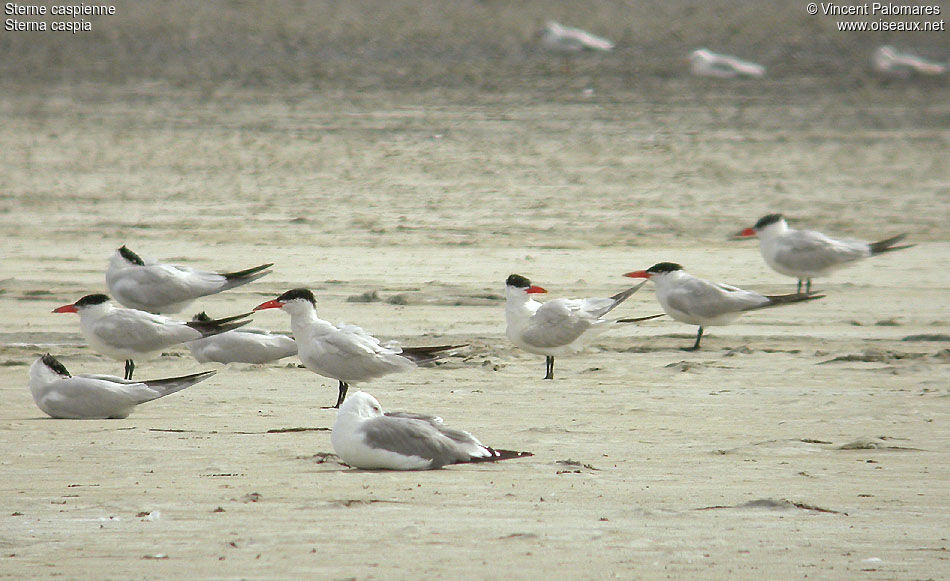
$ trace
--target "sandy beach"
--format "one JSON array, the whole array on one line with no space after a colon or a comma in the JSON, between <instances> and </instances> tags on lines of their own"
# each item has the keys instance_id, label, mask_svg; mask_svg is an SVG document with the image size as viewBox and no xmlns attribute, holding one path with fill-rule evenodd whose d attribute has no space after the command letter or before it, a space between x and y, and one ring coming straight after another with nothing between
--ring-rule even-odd
<instances>
[{"instance_id":1,"label":"sandy beach","mask_svg":"<svg viewBox=\"0 0 950 581\"><path fill-rule=\"evenodd\" d=\"M569 71L543 56L507 57L496 80L486 81L487 61L463 61L412 83L389 61L377 77L354 67L354 82L184 83L174 76L104 82L0 81L0 222L4 252L0 267L0 393L0 578L163 579L182 574L201 579L655 579L940 579L949 576L950 483L948 404L950 365L950 104L946 80L882 83L852 73L842 81L793 69L761 81L715 82L674 73L637 76L617 72L639 54L603 8L600 33L622 41L603 67L584 56ZM531 458L421 472L359 471L340 464L330 443L336 383L299 367L296 357L263 366L198 364L182 346L136 363L136 378L160 378L216 368L212 379L139 408L125 420L52 420L35 407L26 383L29 366L44 352L55 354L72 373L122 373L122 364L93 352L79 333L78 317L50 312L89 293L104 292L107 258L123 243L141 254L202 269L234 270L274 261L271 276L195 304L216 317L242 312L293 287L312 288L323 318L360 325L378 337L414 344L464 343L468 346L437 364L361 385L387 409L434 413L493 447L531 451ZM622 273L673 260L698 276L770 294L794 292L794 280L767 269L755 241L733 241L729 236L769 212L784 212L795 225L872 241L906 231L915 247L870 259L815 283L827 297L816 302L746 314L735 325L708 328L701 351L686 353L696 329L665 317L600 334L582 354L557 359L556 380L543 381L544 358L518 350L504 337L504 277L516 272L549 289L546 298L609 296L631 285ZM661 313L649 283L616 311L619 317ZM500 31L527 44L530 25L525 7ZM255 326L289 331L288 315L275 310L254 314ZM342 56L320 70L347 70ZM116 16L116 31L137 24ZM927 46L945 50L946 34Z\"/></svg>"}]
</instances>

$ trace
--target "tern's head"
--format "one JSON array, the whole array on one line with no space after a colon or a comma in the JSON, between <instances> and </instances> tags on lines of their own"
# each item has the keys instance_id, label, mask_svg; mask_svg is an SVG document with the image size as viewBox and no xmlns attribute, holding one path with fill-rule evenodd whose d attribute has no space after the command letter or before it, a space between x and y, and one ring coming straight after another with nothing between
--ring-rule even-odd
<instances>
[{"instance_id":1,"label":"tern's head","mask_svg":"<svg viewBox=\"0 0 950 581\"><path fill-rule=\"evenodd\" d=\"M288 291L269 301L264 302L253 309L255 311L274 308L280 308L285 310L291 314L315 309L316 303L315 297L309 289L301 288L297 288Z\"/></svg>"},{"instance_id":2,"label":"tern's head","mask_svg":"<svg viewBox=\"0 0 950 581\"><path fill-rule=\"evenodd\" d=\"M100 306L108 304L110 300L108 296L104 294L91 294L83 297L74 303L61 306L53 310L54 313L80 313L84 310L89 309L93 309Z\"/></svg>"},{"instance_id":3,"label":"tern's head","mask_svg":"<svg viewBox=\"0 0 950 581\"><path fill-rule=\"evenodd\" d=\"M736 237L744 238L749 237L759 236L764 233L779 232L783 231L787 229L787 223L784 216L778 212L761 217L752 227L746 228L737 233Z\"/></svg>"},{"instance_id":4,"label":"tern's head","mask_svg":"<svg viewBox=\"0 0 950 581\"><path fill-rule=\"evenodd\" d=\"M532 284L529 279L521 275L515 274L510 274L506 280L506 297L519 296L525 296L529 294L538 294L548 292L543 288Z\"/></svg>"},{"instance_id":5,"label":"tern's head","mask_svg":"<svg viewBox=\"0 0 950 581\"><path fill-rule=\"evenodd\" d=\"M34 397L48 385L53 382L71 377L70 373L66 369L56 358L49 354L46 354L35 361L31 366L29 372L29 384Z\"/></svg>"},{"instance_id":6,"label":"tern's head","mask_svg":"<svg viewBox=\"0 0 950 581\"><path fill-rule=\"evenodd\" d=\"M40 362L56 374L63 377L71 377L71 375L62 363L58 361L55 357L48 353L47 353L37 361Z\"/></svg>"},{"instance_id":7,"label":"tern's head","mask_svg":"<svg viewBox=\"0 0 950 581\"><path fill-rule=\"evenodd\" d=\"M124 245L116 250L116 256L129 265L145 266L144 260L137 254Z\"/></svg>"},{"instance_id":8,"label":"tern's head","mask_svg":"<svg viewBox=\"0 0 950 581\"><path fill-rule=\"evenodd\" d=\"M351 414L367 419L383 415L381 407L378 401L371 395L362 391L358 391L347 397L339 409L338 414Z\"/></svg>"},{"instance_id":9,"label":"tern's head","mask_svg":"<svg viewBox=\"0 0 950 581\"><path fill-rule=\"evenodd\" d=\"M209 322L213 319L204 311L195 314L192 318L192 322Z\"/></svg>"},{"instance_id":10,"label":"tern's head","mask_svg":"<svg viewBox=\"0 0 950 581\"><path fill-rule=\"evenodd\" d=\"M672 273L681 272L683 271L683 267L677 263L667 262L662 262L656 264L645 270L635 271L626 273L622 276L633 278L638 278L653 279L657 277L663 277Z\"/></svg>"}]
</instances>

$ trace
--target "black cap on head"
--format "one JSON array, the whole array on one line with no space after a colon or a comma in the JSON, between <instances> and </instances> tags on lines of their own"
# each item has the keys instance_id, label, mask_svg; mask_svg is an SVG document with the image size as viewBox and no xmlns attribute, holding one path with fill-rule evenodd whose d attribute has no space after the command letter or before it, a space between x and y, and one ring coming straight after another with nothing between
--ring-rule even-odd
<instances>
[{"instance_id":1,"label":"black cap on head","mask_svg":"<svg viewBox=\"0 0 950 581\"><path fill-rule=\"evenodd\" d=\"M110 300L108 296L104 294L91 294L83 297L74 303L74 306L78 307L82 307L96 305L104 303Z\"/></svg>"},{"instance_id":2,"label":"black cap on head","mask_svg":"<svg viewBox=\"0 0 950 581\"><path fill-rule=\"evenodd\" d=\"M71 377L71 375L68 371L55 357L48 353L41 358L44 364L46 365L56 373L62 376Z\"/></svg>"},{"instance_id":3,"label":"black cap on head","mask_svg":"<svg viewBox=\"0 0 950 581\"><path fill-rule=\"evenodd\" d=\"M754 226L755 230L761 229L767 226L780 221L784 219L784 216L781 214L775 213L777 214L770 214L762 217L758 220Z\"/></svg>"},{"instance_id":4,"label":"black cap on head","mask_svg":"<svg viewBox=\"0 0 950 581\"><path fill-rule=\"evenodd\" d=\"M683 270L682 266L676 263L668 262L662 262L654 265L647 269L646 272L653 274L673 272L674 271Z\"/></svg>"},{"instance_id":5,"label":"black cap on head","mask_svg":"<svg viewBox=\"0 0 950 581\"><path fill-rule=\"evenodd\" d=\"M304 299L315 305L316 302L313 294L309 289L301 288L293 289L286 292L277 297L276 300L286 302L297 299Z\"/></svg>"},{"instance_id":6,"label":"black cap on head","mask_svg":"<svg viewBox=\"0 0 950 581\"><path fill-rule=\"evenodd\" d=\"M506 282L506 286L512 286L518 288L527 288L531 286L530 280L523 276L516 274L512 274L507 277Z\"/></svg>"},{"instance_id":7,"label":"black cap on head","mask_svg":"<svg viewBox=\"0 0 950 581\"><path fill-rule=\"evenodd\" d=\"M137 265L144 266L144 261L137 254L130 250L124 245L117 249L121 256L130 262Z\"/></svg>"},{"instance_id":8,"label":"black cap on head","mask_svg":"<svg viewBox=\"0 0 950 581\"><path fill-rule=\"evenodd\" d=\"M195 322L207 322L212 320L210 316L208 316L206 312L203 311L193 316L192 321Z\"/></svg>"}]
</instances>

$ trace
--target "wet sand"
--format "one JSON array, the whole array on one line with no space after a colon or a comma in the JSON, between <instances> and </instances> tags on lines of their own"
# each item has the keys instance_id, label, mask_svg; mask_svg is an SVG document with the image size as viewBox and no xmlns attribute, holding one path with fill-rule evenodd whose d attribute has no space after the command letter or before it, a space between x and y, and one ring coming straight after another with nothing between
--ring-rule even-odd
<instances>
[{"instance_id":1,"label":"wet sand","mask_svg":"<svg viewBox=\"0 0 950 581\"><path fill-rule=\"evenodd\" d=\"M291 85L278 92L223 87L210 95L160 82L101 87L80 84L1 92L0 227L4 233L4 259L0 265L0 388L6 405L0 417L0 578L166 578L184 572L199 578L810 578L935 579L947 576L948 393L950 256L947 145L949 112L945 86L869 85L859 93L828 91L820 79L800 78L737 85L666 78L603 88L589 77L488 93L432 89L313 93ZM44 418L27 391L27 366L48 350L74 373L121 373L122 366L91 351L79 335L77 318L49 312L90 292L103 292L106 260L122 243L145 255L203 268L235 269L275 261L275 273L248 286L196 304L216 316L243 311L294 286L312 287L322 316L408 343L465 342L470 346L437 365L365 384L386 409L436 413L493 446L534 452L528 459L415 473L368 472L345 468L329 454L335 383L297 367L295 358L263 366L201 366L179 347L137 365L138 378L164 377L217 367L218 375L179 394L144 405L124 421L60 421ZM631 284L620 274L671 259L699 276L766 292L791 292L794 282L766 269L754 242L729 242L728 235L772 211L783 211L806 226L869 240L907 231L917 247L863 262L817 283L826 300L749 314L733 326L708 329L701 352L685 353L696 329L665 318L608 332L577 357L557 359L556 380L543 382L543 358L518 351L504 338L503 281L510 272L524 274L556 296L608 296ZM617 311L623 317L660 312L649 284ZM255 325L288 330L286 314L270 311L256 314ZM347 301L375 290L379 302Z\"/></svg>"}]
</instances>

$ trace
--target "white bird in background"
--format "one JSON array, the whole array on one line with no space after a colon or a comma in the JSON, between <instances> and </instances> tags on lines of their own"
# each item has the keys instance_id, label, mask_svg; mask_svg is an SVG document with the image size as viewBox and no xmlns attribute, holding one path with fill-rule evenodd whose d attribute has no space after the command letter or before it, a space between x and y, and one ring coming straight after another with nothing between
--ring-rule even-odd
<instances>
[{"instance_id":1,"label":"white bird in background","mask_svg":"<svg viewBox=\"0 0 950 581\"><path fill-rule=\"evenodd\" d=\"M366 381L396 372L407 371L422 363L433 361L439 357L439 353L465 345L447 345L427 347L401 347L393 341L385 344L359 327L345 324L335 325L318 317L316 310L315 297L309 289L298 288L286 292L274 299L254 307L255 311L279 307L290 315L292 332L297 344L299 358L308 369L318 374L339 381L338 399L334 407L339 408L344 400L349 384Z\"/></svg>"},{"instance_id":2,"label":"white bird in background","mask_svg":"<svg viewBox=\"0 0 950 581\"><path fill-rule=\"evenodd\" d=\"M254 281L270 273L272 262L237 272L227 273L204 272L187 267L162 263L150 258L144 259L123 245L111 256L106 274L106 282L110 293L119 303L127 307L154 313L177 313L192 303L195 299L228 290Z\"/></svg>"},{"instance_id":3,"label":"white bird in background","mask_svg":"<svg viewBox=\"0 0 950 581\"><path fill-rule=\"evenodd\" d=\"M947 73L950 68L947 64L935 62L913 54L899 51L893 46L885 45L876 49L872 55L871 62L872 70L879 75L897 78L908 78L912 76L938 76Z\"/></svg>"},{"instance_id":4,"label":"white bird in background","mask_svg":"<svg viewBox=\"0 0 950 581\"><path fill-rule=\"evenodd\" d=\"M873 243L850 239L834 239L816 231L791 229L782 214L769 214L759 219L753 227L746 228L736 234L740 238L758 236L762 255L768 265L775 271L798 279L798 292L801 292L802 282L806 282L806 292L811 292L811 278L827 275L835 270L871 256L915 246L911 244L897 246L907 235L902 234Z\"/></svg>"},{"instance_id":5,"label":"white bird in background","mask_svg":"<svg viewBox=\"0 0 950 581\"><path fill-rule=\"evenodd\" d=\"M822 298L824 295L803 294L799 293L774 296L766 296L729 285L714 283L690 275L677 263L661 262L645 270L630 272L623 276L634 278L645 278L653 281L656 287L656 296L666 314L679 321L699 326L695 344L686 350L697 350L705 327L727 325L740 316L744 312Z\"/></svg>"},{"instance_id":6,"label":"white bird in background","mask_svg":"<svg viewBox=\"0 0 950 581\"><path fill-rule=\"evenodd\" d=\"M563 298L540 303L530 296L548 292L541 287L532 285L530 280L518 274L512 274L506 280L505 294L506 298L506 334L515 345L528 352L546 356L546 379L554 379L554 357L576 353L581 350L593 335L604 330L613 322L602 317L636 292L645 282L608 298L567 299ZM623 322L630 322L651 319L662 315L656 315L637 319L627 319Z\"/></svg>"},{"instance_id":7,"label":"white bird in background","mask_svg":"<svg viewBox=\"0 0 950 581\"><path fill-rule=\"evenodd\" d=\"M54 309L53 313L76 313L80 316L80 331L94 350L109 357L125 362L125 379L130 380L135 366L132 359L178 344L225 332L246 325L249 321L234 322L251 315L248 313L206 322L184 322L139 310L115 307L105 294L90 294L72 304L64 305Z\"/></svg>"},{"instance_id":8,"label":"white bird in background","mask_svg":"<svg viewBox=\"0 0 950 581\"><path fill-rule=\"evenodd\" d=\"M214 375L215 370L180 377L143 381L130 381L107 375L72 375L53 355L47 354L32 363L29 374L29 386L36 405L44 412L53 418L74 419L119 419L127 417L137 405L160 398L184 389Z\"/></svg>"},{"instance_id":9,"label":"white bird in background","mask_svg":"<svg viewBox=\"0 0 950 581\"><path fill-rule=\"evenodd\" d=\"M764 76L766 70L764 66L728 55L716 53L704 48L692 51L688 58L692 74L699 76L722 78L730 78L743 77L760 78Z\"/></svg>"},{"instance_id":10,"label":"white bird in background","mask_svg":"<svg viewBox=\"0 0 950 581\"><path fill-rule=\"evenodd\" d=\"M368 393L357 391L341 405L332 429L331 442L336 453L345 464L362 469L415 470L436 469L449 464L499 461L514 458L532 456L532 453L491 449L467 432L444 427L441 418L417 414L395 412L383 414L378 401Z\"/></svg>"},{"instance_id":11,"label":"white bird in background","mask_svg":"<svg viewBox=\"0 0 950 581\"><path fill-rule=\"evenodd\" d=\"M606 52L611 51L614 47L614 43L604 38L599 37L579 29L562 25L554 21L549 21L540 33L542 46L552 51L564 53L574 53L586 50Z\"/></svg>"},{"instance_id":12,"label":"white bird in background","mask_svg":"<svg viewBox=\"0 0 950 581\"><path fill-rule=\"evenodd\" d=\"M185 343L198 363L210 362L262 364L297 354L297 344L291 336L251 327L243 327ZM197 322L208 322L212 320L204 311L195 315L191 320Z\"/></svg>"}]
</instances>

